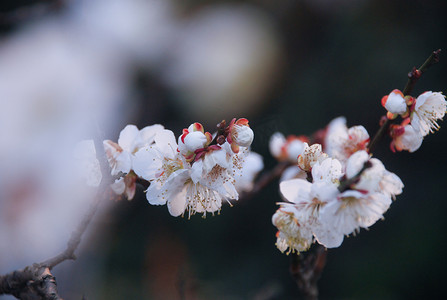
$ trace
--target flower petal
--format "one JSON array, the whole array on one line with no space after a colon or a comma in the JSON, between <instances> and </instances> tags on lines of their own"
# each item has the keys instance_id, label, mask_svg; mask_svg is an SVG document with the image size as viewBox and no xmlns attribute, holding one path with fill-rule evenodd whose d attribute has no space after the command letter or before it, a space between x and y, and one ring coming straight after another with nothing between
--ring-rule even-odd
<instances>
[{"instance_id":1,"label":"flower petal","mask_svg":"<svg viewBox=\"0 0 447 300\"><path fill-rule=\"evenodd\" d=\"M292 179L290 180L284 181L280 183L280 191L283 198L290 202L297 203L299 198L298 196L302 197L303 198L309 197L310 192L312 184L302 179Z\"/></svg>"}]
</instances>

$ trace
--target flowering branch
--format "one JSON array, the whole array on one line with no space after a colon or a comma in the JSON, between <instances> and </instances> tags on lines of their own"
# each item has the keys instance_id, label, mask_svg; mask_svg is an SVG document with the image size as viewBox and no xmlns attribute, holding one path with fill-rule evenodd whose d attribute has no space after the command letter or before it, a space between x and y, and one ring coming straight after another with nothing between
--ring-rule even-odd
<instances>
[{"instance_id":1,"label":"flowering branch","mask_svg":"<svg viewBox=\"0 0 447 300\"><path fill-rule=\"evenodd\" d=\"M412 71L408 73L408 80L403 92L404 95L409 95L412 91L416 83L423 73L427 71L429 67L439 62L439 57L441 50L442 49L438 49L438 50L432 52L432 53L421 66L418 70L414 66L412 70Z\"/></svg>"},{"instance_id":2,"label":"flowering branch","mask_svg":"<svg viewBox=\"0 0 447 300\"><path fill-rule=\"evenodd\" d=\"M409 79L403 93L397 89L382 98L381 104L389 111L381 120L381 127L370 143L369 134L363 126L346 127L346 118L341 117L334 119L324 130L320 130L316 135L321 142L308 146L306 137L288 136L287 138L280 133L272 134L269 145L272 155L280 161L298 161L296 165L287 170L280 183L280 192L285 202L277 203L281 205L272 218L272 223L278 228L276 246L282 252L293 255L290 270L297 283L298 287L306 299L316 299L318 295L317 281L324 267L325 255L324 248L337 248L342 244L344 237L358 232L363 228L368 228L381 219L390 206L395 196L401 194L404 186L398 175L388 171L379 159L371 157L371 151L383 134L389 130L392 138L391 150L414 152L420 147L423 137L441 128L437 122L444 117L447 107L445 96L440 92L427 91L416 98L409 95L420 76L431 66L439 61L439 50L433 52L419 69L414 68L408 75ZM389 124L400 115L403 120L400 125ZM303 255L299 253L308 251L315 242L319 244Z\"/></svg>"},{"instance_id":3,"label":"flowering branch","mask_svg":"<svg viewBox=\"0 0 447 300\"><path fill-rule=\"evenodd\" d=\"M49 300L54 300L63 299L58 295L57 288L56 278L51 274L51 270L59 264L67 260L76 260L75 252L79 245L82 237L96 212L99 205L102 199L106 198L107 192L112 179L111 176L106 176L102 181L99 187L94 201L91 205L88 212L83 218L76 229L72 234L67 244L67 248L61 253L45 261L28 266L21 270L14 271L0 277L0 295L9 294L14 296L19 299L30 300L40 299ZM104 155L100 155L100 163L102 174L110 174L108 164ZM101 148L96 145L97 154Z\"/></svg>"},{"instance_id":4,"label":"flowering branch","mask_svg":"<svg viewBox=\"0 0 447 300\"><path fill-rule=\"evenodd\" d=\"M409 95L412 91L416 83L423 73L427 71L429 67L439 62L439 56L441 49L436 50L432 52L432 53L421 66L419 69L414 68L408 74L408 80L405 87L403 91L403 95ZM390 119L386 118L379 129L376 134L371 141L368 146L368 152L372 154L372 150L377 143L383 136L391 123Z\"/></svg>"}]
</instances>

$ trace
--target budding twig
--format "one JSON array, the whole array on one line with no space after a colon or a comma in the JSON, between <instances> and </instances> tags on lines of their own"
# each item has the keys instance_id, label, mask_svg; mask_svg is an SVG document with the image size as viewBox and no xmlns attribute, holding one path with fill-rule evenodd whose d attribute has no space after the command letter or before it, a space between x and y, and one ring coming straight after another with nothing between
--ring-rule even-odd
<instances>
[{"instance_id":1,"label":"budding twig","mask_svg":"<svg viewBox=\"0 0 447 300\"><path fill-rule=\"evenodd\" d=\"M408 74L408 80L406 85L403 91L403 96L409 95L412 91L416 83L423 73L427 71L429 67L439 62L439 56L441 49L436 50L432 52L432 53L422 65L417 69L414 67ZM391 120L387 119L386 120L379 129L369 144L367 150L370 153L372 153L372 150L388 129L390 124L391 124Z\"/></svg>"}]
</instances>

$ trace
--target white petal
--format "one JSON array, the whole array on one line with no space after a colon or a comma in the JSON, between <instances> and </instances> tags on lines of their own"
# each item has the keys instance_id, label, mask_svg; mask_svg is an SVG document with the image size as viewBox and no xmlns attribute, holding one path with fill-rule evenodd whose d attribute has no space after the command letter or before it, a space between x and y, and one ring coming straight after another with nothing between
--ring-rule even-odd
<instances>
[{"instance_id":1,"label":"white petal","mask_svg":"<svg viewBox=\"0 0 447 300\"><path fill-rule=\"evenodd\" d=\"M144 145L141 146L147 146L153 143L154 139L156 134L164 129L164 126L159 124L155 124L153 125L144 127L144 128L139 131L140 137Z\"/></svg>"},{"instance_id":2,"label":"white petal","mask_svg":"<svg viewBox=\"0 0 447 300\"><path fill-rule=\"evenodd\" d=\"M172 216L179 216L183 214L186 208L187 203L186 202L186 191L187 187L184 187L180 190L176 192L178 193L173 193L167 204L169 212Z\"/></svg>"},{"instance_id":3,"label":"white petal","mask_svg":"<svg viewBox=\"0 0 447 300\"><path fill-rule=\"evenodd\" d=\"M160 130L156 135L154 139L156 145L160 150L163 155L164 156L173 159L175 155L177 152L177 145L175 137L172 131L168 130Z\"/></svg>"},{"instance_id":4,"label":"white petal","mask_svg":"<svg viewBox=\"0 0 447 300\"><path fill-rule=\"evenodd\" d=\"M326 247L327 248L335 248L339 247L342 243L344 239L344 234L336 230L332 224L325 222L322 223L314 226L313 225L312 229L314 236L318 243Z\"/></svg>"},{"instance_id":5,"label":"white petal","mask_svg":"<svg viewBox=\"0 0 447 300\"><path fill-rule=\"evenodd\" d=\"M340 142L348 138L348 134L347 133L348 129L346 125L346 117L338 117L330 122L327 127L327 130L324 143L325 147L324 151L331 157L337 157L335 154L339 152Z\"/></svg>"},{"instance_id":6,"label":"white petal","mask_svg":"<svg viewBox=\"0 0 447 300\"><path fill-rule=\"evenodd\" d=\"M346 166L346 177L351 178L358 174L358 173L363 167L365 162L370 158L369 154L365 151L361 150L363 151L358 151L351 155L347 161Z\"/></svg>"},{"instance_id":7,"label":"white petal","mask_svg":"<svg viewBox=\"0 0 447 300\"><path fill-rule=\"evenodd\" d=\"M194 163L191 168L191 173L190 175L193 182L196 183L200 182L202 180L203 168L203 160L199 160L195 162Z\"/></svg>"},{"instance_id":8,"label":"white petal","mask_svg":"<svg viewBox=\"0 0 447 300\"><path fill-rule=\"evenodd\" d=\"M327 203L320 211L320 222L326 226L332 226L334 232L339 233L342 235L348 235L350 234L360 226L356 220L357 216L350 211L348 206L345 206L349 209L347 209L343 206L343 202L341 200L338 200Z\"/></svg>"},{"instance_id":9,"label":"white petal","mask_svg":"<svg viewBox=\"0 0 447 300\"><path fill-rule=\"evenodd\" d=\"M210 152L212 153L206 153L204 158L203 161L204 173L207 174L212 170L215 165L219 165L223 168L229 168L229 164L227 160L227 154L225 150L221 149L219 150L214 150Z\"/></svg>"},{"instance_id":10,"label":"white petal","mask_svg":"<svg viewBox=\"0 0 447 300\"><path fill-rule=\"evenodd\" d=\"M250 191L253 187L253 181L255 177L264 167L263 160L262 156L254 152L250 152L243 162L241 171L240 176L235 176L236 181L235 186L238 191Z\"/></svg>"},{"instance_id":11,"label":"white petal","mask_svg":"<svg viewBox=\"0 0 447 300\"><path fill-rule=\"evenodd\" d=\"M112 175L116 175L120 173L121 172L128 174L132 168L132 163L130 153L124 151L120 153L119 153L116 158L116 165L112 170Z\"/></svg>"},{"instance_id":12,"label":"white petal","mask_svg":"<svg viewBox=\"0 0 447 300\"><path fill-rule=\"evenodd\" d=\"M298 196L305 199L309 197L312 184L309 182L305 180L301 179L294 179L290 180L284 181L280 183L280 191L283 198L290 202L296 203L298 202L300 198Z\"/></svg>"},{"instance_id":13,"label":"white petal","mask_svg":"<svg viewBox=\"0 0 447 300\"><path fill-rule=\"evenodd\" d=\"M336 185L330 182L326 181L318 181L313 183L311 187L310 198L317 198L319 201L324 202L330 202L334 200L338 196L339 192Z\"/></svg>"},{"instance_id":14,"label":"white petal","mask_svg":"<svg viewBox=\"0 0 447 300\"><path fill-rule=\"evenodd\" d=\"M149 203L153 205L162 205L166 204L167 199L166 197L161 191L163 187L160 181L152 181L149 187L146 192L146 197Z\"/></svg>"},{"instance_id":15,"label":"white petal","mask_svg":"<svg viewBox=\"0 0 447 300\"><path fill-rule=\"evenodd\" d=\"M380 187L383 193L389 196L393 197L402 193L402 192L404 185L399 177L395 174L387 171L385 175L382 179L380 183Z\"/></svg>"},{"instance_id":16,"label":"white petal","mask_svg":"<svg viewBox=\"0 0 447 300\"><path fill-rule=\"evenodd\" d=\"M163 188L166 194L168 209L172 216L177 216L182 215L186 208L186 194L187 186L185 184L189 178L189 170L183 169L175 172L170 176L164 185Z\"/></svg>"},{"instance_id":17,"label":"white petal","mask_svg":"<svg viewBox=\"0 0 447 300\"><path fill-rule=\"evenodd\" d=\"M337 159L331 158L327 158L321 161L318 161L313 165L312 170L312 177L314 182L323 181L330 182L334 183L338 181L342 175L342 167L341 163Z\"/></svg>"},{"instance_id":18,"label":"white petal","mask_svg":"<svg viewBox=\"0 0 447 300\"><path fill-rule=\"evenodd\" d=\"M141 177L147 180L152 180L156 178L162 170L163 163L162 162L163 158L161 156L159 151L153 147L145 147L136 152L132 159L133 169L136 174Z\"/></svg>"},{"instance_id":19,"label":"white petal","mask_svg":"<svg viewBox=\"0 0 447 300\"><path fill-rule=\"evenodd\" d=\"M391 92L389 95L385 104L385 108L390 112L394 114L402 114L406 112L407 108L407 106L405 100L401 94L395 92Z\"/></svg>"},{"instance_id":20,"label":"white petal","mask_svg":"<svg viewBox=\"0 0 447 300\"><path fill-rule=\"evenodd\" d=\"M189 132L184 139L184 143L187 150L193 152L198 149L203 148L207 141L207 136L206 138L205 134L200 131L196 131L194 132Z\"/></svg>"},{"instance_id":21,"label":"white petal","mask_svg":"<svg viewBox=\"0 0 447 300\"><path fill-rule=\"evenodd\" d=\"M127 125L120 133L118 141L118 143L122 148L124 150L131 153L133 152L135 143L139 137L139 132L138 128L134 125Z\"/></svg>"},{"instance_id":22,"label":"white petal","mask_svg":"<svg viewBox=\"0 0 447 300\"><path fill-rule=\"evenodd\" d=\"M445 97L442 93L429 91L420 95L416 100L415 108L414 112L410 115L411 120L411 124L423 137L432 131L439 129L439 125L437 124L437 120L443 118L446 112L447 106L447 100L446 102Z\"/></svg>"},{"instance_id":23,"label":"white petal","mask_svg":"<svg viewBox=\"0 0 447 300\"><path fill-rule=\"evenodd\" d=\"M405 133L400 136L398 136L395 140L396 147L397 147L403 150L407 150L410 152L414 152L419 149L423 141L423 136L410 124L404 127L404 132ZM416 120L413 120L417 123L419 122L419 118L418 117L416 122Z\"/></svg>"},{"instance_id":24,"label":"white petal","mask_svg":"<svg viewBox=\"0 0 447 300\"><path fill-rule=\"evenodd\" d=\"M234 128L235 132L233 135L233 140L236 144L244 147L248 147L251 145L254 138L254 133L252 129L248 126L242 125L235 125Z\"/></svg>"}]
</instances>

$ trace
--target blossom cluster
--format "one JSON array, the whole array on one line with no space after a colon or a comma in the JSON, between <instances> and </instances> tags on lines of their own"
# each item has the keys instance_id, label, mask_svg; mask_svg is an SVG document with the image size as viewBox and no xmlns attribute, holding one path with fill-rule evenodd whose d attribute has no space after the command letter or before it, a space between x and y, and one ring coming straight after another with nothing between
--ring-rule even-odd
<instances>
[{"instance_id":1,"label":"blossom cluster","mask_svg":"<svg viewBox=\"0 0 447 300\"><path fill-rule=\"evenodd\" d=\"M233 119L228 126L223 120L218 126L218 131L214 135L205 131L201 123L193 123L176 139L173 132L166 129L161 125L148 126L140 130L135 125L127 125L121 132L117 143L107 139L103 143L106 154L111 170L111 175L119 177L111 186L115 193L124 195L130 200L134 197L137 182L143 181L149 183L145 196L151 205L167 205L170 214L174 216L184 215L187 210L189 217L197 213L202 214L220 212L223 203L238 199L238 191L250 189L253 178L262 167L262 159L257 155L251 156L249 149L254 137L253 130L249 127L247 118L237 119ZM244 163L246 158L249 164Z\"/></svg>"},{"instance_id":2,"label":"blossom cluster","mask_svg":"<svg viewBox=\"0 0 447 300\"><path fill-rule=\"evenodd\" d=\"M382 97L382 105L388 110L387 117L393 119L400 115L403 119L401 124L397 124L391 125L390 132L392 139L390 146L393 151L399 151L406 150L410 152L414 152L420 147L425 136L439 129L438 120L443 118L445 114L447 106L447 102L444 95L440 92L436 92L428 91L423 93L416 98L408 95L404 96L401 91L395 89L389 95Z\"/></svg>"},{"instance_id":3,"label":"blossom cluster","mask_svg":"<svg viewBox=\"0 0 447 300\"><path fill-rule=\"evenodd\" d=\"M273 224L278 228L276 245L281 252L299 252L306 251L315 241L329 248L340 247L345 235L355 234L362 228L367 228L383 217L394 197L402 192L403 184L396 175L386 170L381 161L370 156L367 151L367 146L370 140L369 135L363 126L355 126L347 129L345 118L341 117L332 121L319 136L322 144L315 143L309 146L305 141L302 150L297 156L296 165L291 167L301 170L293 178L280 181L280 193L287 202L279 203L280 207L272 217ZM270 142L270 149L274 148L278 134L274 134Z\"/></svg>"},{"instance_id":4,"label":"blossom cluster","mask_svg":"<svg viewBox=\"0 0 447 300\"><path fill-rule=\"evenodd\" d=\"M402 194L403 184L399 177L385 168L382 162L369 153L370 137L366 129L362 126L347 127L345 117L339 117L330 122L326 128L317 132L312 138L291 136L286 138L280 133L275 133L270 140L270 150L272 155L280 161L286 160L293 163L283 174L280 184L280 193L287 202L279 203L280 207L272 217L272 222L278 229L276 245L281 252L305 252L315 241L329 249L340 246L345 236L357 233L362 228L368 228L384 216L396 195ZM386 118L390 121L381 123L392 138L391 147L392 152L406 150L413 152L420 147L424 136L440 128L437 122L445 116L447 102L443 93L427 91L416 98L409 95L405 96L398 90L393 90L390 94L382 98L382 104L388 111ZM403 121L399 124L392 124L399 115ZM311 139L315 144L308 146Z\"/></svg>"},{"instance_id":5,"label":"blossom cluster","mask_svg":"<svg viewBox=\"0 0 447 300\"><path fill-rule=\"evenodd\" d=\"M397 175L387 170L381 161L370 154L371 138L366 129L360 125L348 128L344 116L333 120L323 129L311 136L285 136L277 131L272 135L269 145L270 152L277 160L290 166L281 173L280 191L283 201L271 220L278 230L276 245L281 252L305 252L315 241L327 248L339 247L345 236L356 234L362 228L368 228L381 219L397 195L401 194L404 185ZM166 205L172 216L202 214L220 212L223 203L239 199L239 193L252 190L254 177L263 167L262 156L248 151L255 136L246 118L234 119L228 124L224 121L218 124L216 133L206 132L202 124L193 123L176 139L173 132L158 124L139 129L133 125L128 125L121 131L118 141L105 140L103 144L112 175L117 178L111 187L116 194L123 195L130 200L134 198L137 182L147 186L146 197L151 205ZM382 98L382 105L388 110L387 119L382 125L392 138L391 150L414 152L420 147L423 137L439 128L437 121L444 117L447 105L444 94L437 92L425 92L416 98L405 96L398 90L394 90L389 95ZM77 157L84 160L80 167L88 170L84 177L89 185L97 186L102 179L93 143L85 142L79 146ZM392 124L399 115L404 120L399 124Z\"/></svg>"}]
</instances>

